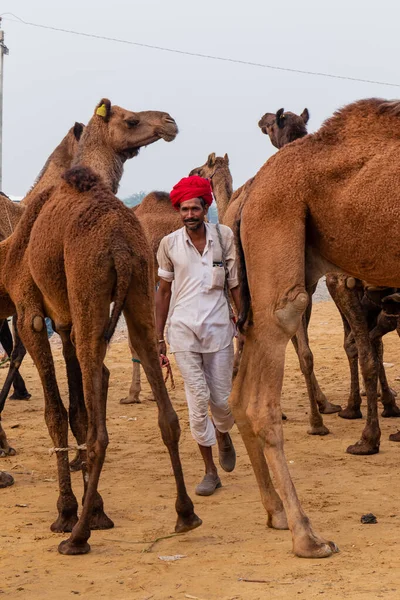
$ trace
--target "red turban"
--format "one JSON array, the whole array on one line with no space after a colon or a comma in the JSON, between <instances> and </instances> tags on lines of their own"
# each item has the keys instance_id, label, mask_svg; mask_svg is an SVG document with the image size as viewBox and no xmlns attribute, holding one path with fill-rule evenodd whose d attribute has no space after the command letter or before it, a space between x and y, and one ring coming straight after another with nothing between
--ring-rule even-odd
<instances>
[{"instance_id":1,"label":"red turban","mask_svg":"<svg viewBox=\"0 0 400 600\"><path fill-rule=\"evenodd\" d=\"M179 207L182 202L196 198L202 198L209 207L213 203L213 198L211 185L209 180L197 175L193 175L182 179L175 185L170 193L170 199L174 208L178 211Z\"/></svg>"}]
</instances>

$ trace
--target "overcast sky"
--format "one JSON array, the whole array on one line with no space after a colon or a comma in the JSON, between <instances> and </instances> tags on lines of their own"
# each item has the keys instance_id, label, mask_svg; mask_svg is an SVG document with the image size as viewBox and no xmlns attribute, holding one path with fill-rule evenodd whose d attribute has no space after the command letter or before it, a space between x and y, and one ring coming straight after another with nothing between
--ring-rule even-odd
<instances>
[{"instance_id":1,"label":"overcast sky","mask_svg":"<svg viewBox=\"0 0 400 600\"><path fill-rule=\"evenodd\" d=\"M2 26L10 53L5 59L4 94L3 191L9 194L24 195L49 155L75 120L87 123L99 98L108 97L114 103L135 111L153 109L167 111L176 119L181 132L173 143L158 142L127 163L119 192L122 198L136 191L157 189L166 190L193 168L204 163L209 152L228 153L235 188L254 174L275 150L257 127L257 120L266 112L274 112L281 107L299 113L307 106L310 112L309 131L315 131L336 108L360 98L375 96L392 98L400 95L397 88L283 72L180 55L38 29L5 19ZM184 0L71 0L1 0L1 12L11 11L23 19L43 24L195 52L312 71L320 71L346 76L400 83L398 64L400 41L398 33L400 6L397 0L374 2L370 0L288 0L284 2L261 0L203 0L199 2Z\"/></svg>"}]
</instances>

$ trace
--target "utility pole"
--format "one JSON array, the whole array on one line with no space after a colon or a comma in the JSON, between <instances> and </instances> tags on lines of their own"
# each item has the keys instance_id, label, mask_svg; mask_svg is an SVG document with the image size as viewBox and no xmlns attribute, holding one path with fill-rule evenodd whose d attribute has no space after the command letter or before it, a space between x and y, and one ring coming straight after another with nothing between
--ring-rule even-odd
<instances>
[{"instance_id":1,"label":"utility pole","mask_svg":"<svg viewBox=\"0 0 400 600\"><path fill-rule=\"evenodd\" d=\"M4 32L1 28L2 24L2 20L0 16L0 192L2 189L2 144L3 122L3 59L4 55L8 55L9 51L4 42Z\"/></svg>"}]
</instances>

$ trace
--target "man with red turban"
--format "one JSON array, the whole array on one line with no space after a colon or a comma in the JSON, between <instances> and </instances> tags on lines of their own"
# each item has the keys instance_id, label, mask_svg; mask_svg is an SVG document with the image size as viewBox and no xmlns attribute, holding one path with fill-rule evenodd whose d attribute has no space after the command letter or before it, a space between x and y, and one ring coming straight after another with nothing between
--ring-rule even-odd
<instances>
[{"instance_id":1,"label":"man with red turban","mask_svg":"<svg viewBox=\"0 0 400 600\"><path fill-rule=\"evenodd\" d=\"M233 339L235 332L228 292L228 288L238 310L239 306L239 290L233 233L229 227L206 222L207 213L213 199L210 181L196 175L184 178L176 184L170 194L171 204L181 215L183 227L162 239L157 255L159 270L160 284L156 294L156 315L160 354L166 354L164 331L168 315L168 341L184 380L191 432L199 447L205 466L205 476L195 489L198 495L211 495L221 484L212 453L212 445L218 444L220 465L228 473L235 468L236 454L229 432L235 422L228 404L231 387L233 364ZM207 415L210 406L212 419Z\"/></svg>"}]
</instances>

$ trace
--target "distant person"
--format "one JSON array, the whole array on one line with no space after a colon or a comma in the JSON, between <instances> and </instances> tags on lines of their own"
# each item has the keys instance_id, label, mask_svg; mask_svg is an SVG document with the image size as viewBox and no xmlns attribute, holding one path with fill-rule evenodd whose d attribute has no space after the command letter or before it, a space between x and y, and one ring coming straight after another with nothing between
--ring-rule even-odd
<instances>
[{"instance_id":1,"label":"distant person","mask_svg":"<svg viewBox=\"0 0 400 600\"><path fill-rule=\"evenodd\" d=\"M162 239L157 255L159 270L160 284L156 294L156 308L157 328L160 353L166 355L166 344L164 340L164 330L169 312L168 341L184 381L192 436L198 444L205 466L205 476L196 488L196 495L209 496L222 485L212 454L212 447L217 442L219 450L219 464L228 473L235 468L236 454L229 432L235 422L228 403L232 382L234 325L227 291L229 287L235 305L239 310L239 292L233 233L229 227L204 222L213 198L209 180L194 175L183 179L175 185L170 195L173 206L181 215L183 227ZM173 300L171 305L171 288L174 280ZM208 415L209 405L213 421Z\"/></svg>"}]
</instances>

